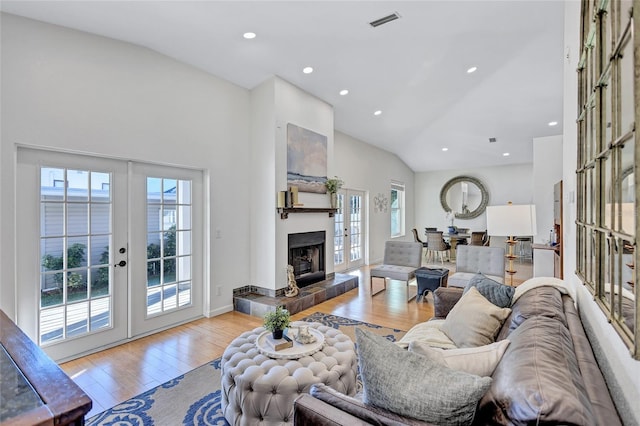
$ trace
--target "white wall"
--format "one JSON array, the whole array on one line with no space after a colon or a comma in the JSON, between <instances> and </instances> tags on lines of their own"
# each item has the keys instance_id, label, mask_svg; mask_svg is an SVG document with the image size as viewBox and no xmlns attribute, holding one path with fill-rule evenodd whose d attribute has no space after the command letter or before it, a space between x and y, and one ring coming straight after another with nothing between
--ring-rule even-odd
<instances>
[{"instance_id":1,"label":"white wall","mask_svg":"<svg viewBox=\"0 0 640 426\"><path fill-rule=\"evenodd\" d=\"M252 256L252 284L269 289L276 290L287 286L286 267L288 263L288 234L301 232L326 231L325 257L327 274L333 272L332 256L333 220L327 213L291 213L284 221L276 211L276 193L287 189L287 124L290 123L323 135L327 136L327 176L333 176L333 108L325 102L305 92L293 85L277 77L273 77L252 90L252 182L256 183L252 190L251 208L252 212ZM328 194L299 193L299 201L306 207L329 207Z\"/></svg>"},{"instance_id":2,"label":"white wall","mask_svg":"<svg viewBox=\"0 0 640 426\"><path fill-rule=\"evenodd\" d=\"M633 360L618 334L607 321L605 316L593 300L593 297L575 274L576 264L576 179L575 172L577 165L577 130L575 125L577 97L577 66L579 59L580 2L565 1L565 42L564 93L563 176L563 203L564 279L576 289L580 314L586 329L592 330L594 334L589 336L600 366L604 371L608 381L616 385L613 394L614 399L625 424L640 424L640 361Z\"/></svg>"},{"instance_id":3,"label":"white wall","mask_svg":"<svg viewBox=\"0 0 640 426\"><path fill-rule=\"evenodd\" d=\"M210 274L210 289L222 286L222 297L217 297L212 290L206 314L229 310L232 306L232 288L250 284L249 258L238 254L249 253L249 178L246 165L249 154L249 92L242 88L142 47L2 13L2 80L0 197L3 201L1 214L4 226L0 227L3 255L0 261L0 307L15 318L15 285L26 285L14 282L14 246L16 238L12 225L15 221L15 156L17 144L200 169L208 176L207 210L212 232L207 236L211 242L205 277ZM215 239L214 229L219 229L221 238Z\"/></svg>"},{"instance_id":4,"label":"white wall","mask_svg":"<svg viewBox=\"0 0 640 426\"><path fill-rule=\"evenodd\" d=\"M395 155L361 141L336 130L335 135L334 156L335 174L344 180L346 188L364 191L367 196L367 219L369 235L368 244L368 263L374 263L381 262L384 254L384 242L390 239L390 208L386 212L375 212L373 198L380 193L385 195L388 201L390 197L390 181L405 183L406 213L406 234L397 240L413 241L411 230L415 221L414 186L414 172L401 160Z\"/></svg>"},{"instance_id":5,"label":"white wall","mask_svg":"<svg viewBox=\"0 0 640 426\"><path fill-rule=\"evenodd\" d=\"M549 241L550 230L553 228L554 212L554 185L563 179L563 154L562 135L557 136L543 137L533 139L533 202L536 206L536 214L537 234L534 238L534 243L543 243L543 240Z\"/></svg>"},{"instance_id":6,"label":"white wall","mask_svg":"<svg viewBox=\"0 0 640 426\"><path fill-rule=\"evenodd\" d=\"M478 179L483 183L489 194L489 206L496 205L506 205L510 200L514 204L531 204L533 200L532 185L532 164L515 165L469 169L462 169L416 173L416 189L415 193L416 215L415 225L420 235L424 234L424 227L436 227L440 230L446 230L449 225L440 202L440 191L448 180L461 175L470 176ZM470 228L470 231L486 231L486 212L476 218L467 220L455 219L454 225L464 228Z\"/></svg>"}]
</instances>

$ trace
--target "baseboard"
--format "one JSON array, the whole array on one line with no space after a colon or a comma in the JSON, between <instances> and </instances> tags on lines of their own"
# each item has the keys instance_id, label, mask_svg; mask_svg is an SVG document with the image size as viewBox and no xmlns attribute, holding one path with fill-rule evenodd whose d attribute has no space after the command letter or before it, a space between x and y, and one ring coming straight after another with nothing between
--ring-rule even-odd
<instances>
[{"instance_id":1,"label":"baseboard","mask_svg":"<svg viewBox=\"0 0 640 426\"><path fill-rule=\"evenodd\" d=\"M233 304L231 304L225 306L208 311L205 315L205 316L209 318L233 311Z\"/></svg>"}]
</instances>

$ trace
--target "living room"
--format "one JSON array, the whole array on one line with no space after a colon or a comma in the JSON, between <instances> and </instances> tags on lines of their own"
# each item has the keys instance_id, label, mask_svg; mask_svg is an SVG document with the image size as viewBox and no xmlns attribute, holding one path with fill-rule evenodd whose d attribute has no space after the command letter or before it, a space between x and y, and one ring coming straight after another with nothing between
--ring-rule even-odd
<instances>
[{"instance_id":1,"label":"living room","mask_svg":"<svg viewBox=\"0 0 640 426\"><path fill-rule=\"evenodd\" d=\"M16 223L19 227L7 226L0 228L0 282L1 308L33 337L38 335L32 300L23 298L21 259L11 248L30 250L20 246L23 213L8 200L20 201L18 151L24 149L49 150L195 169L203 173L206 231L201 282L208 283L202 294L204 316L215 316L232 311L233 289L250 284L274 290L286 285L286 233L322 229L333 235L333 220L326 215L292 215L284 221L275 212L275 194L286 187L286 124L293 123L327 136L328 176L340 176L347 187L366 191L371 201L376 194L388 194L391 181L405 184L405 240L411 240L410 227L447 226L447 221L438 204L438 191L447 180L464 173L476 175L488 185L492 204L533 203L538 191L552 193L552 185L542 189L537 186L539 171L533 158L526 164L471 168L460 168L416 173L395 155L337 130L332 105L275 76L251 91L171 58L130 43L3 13L2 20L2 123L0 210L1 223ZM565 276L581 292L580 305L589 318L627 400L638 401L640 369L575 275L575 228L565 227ZM389 233L389 215L375 212L370 204L368 218L369 233L365 264L380 263ZM550 183L562 179L569 194L576 189L576 130L565 124L561 140L562 170ZM575 121L575 90L572 85L577 58L572 56L565 72L564 123ZM578 6L567 3L566 32L578 36ZM300 202L310 207L327 207L327 195L302 193ZM558 147L546 139L533 142L545 146L540 159L558 156ZM574 223L576 206L566 199L565 223ZM540 240L549 232L539 223ZM577 41L564 43L578 52ZM482 229L481 219L471 227ZM326 272L334 272L331 264Z\"/></svg>"}]
</instances>

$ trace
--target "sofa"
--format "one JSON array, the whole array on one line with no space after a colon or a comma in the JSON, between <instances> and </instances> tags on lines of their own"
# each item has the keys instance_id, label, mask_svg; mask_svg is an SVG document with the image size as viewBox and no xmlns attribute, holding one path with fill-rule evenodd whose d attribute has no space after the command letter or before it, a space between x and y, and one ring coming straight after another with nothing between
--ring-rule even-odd
<instances>
[{"instance_id":1,"label":"sofa","mask_svg":"<svg viewBox=\"0 0 640 426\"><path fill-rule=\"evenodd\" d=\"M521 285L524 289L517 290L507 311L508 315L499 328L493 344L505 343L506 347L490 376L490 384L477 401L472 401L472 425L564 424L569 425L620 425L621 421L612 400L585 333L571 294L561 281L553 278L534 278ZM294 409L294 425L397 425L470 424L471 422L430 422L403 415L363 401L362 393L350 398L323 385L313 385L310 393L297 398ZM461 305L465 288L438 288L434 293L435 318L421 325L435 330L447 321L446 317ZM413 404L418 403L408 385L401 398L407 398ZM441 386L440 392L446 391L447 385ZM425 383L432 380L423 375ZM421 342L412 341L410 345ZM426 383L424 389L430 390ZM402 346L402 340L396 344Z\"/></svg>"}]
</instances>

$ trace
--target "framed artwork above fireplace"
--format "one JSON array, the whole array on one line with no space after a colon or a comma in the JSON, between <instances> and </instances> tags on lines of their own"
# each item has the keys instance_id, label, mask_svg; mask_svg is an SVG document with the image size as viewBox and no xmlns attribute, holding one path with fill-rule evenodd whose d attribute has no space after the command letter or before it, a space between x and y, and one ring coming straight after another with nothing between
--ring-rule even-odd
<instances>
[{"instance_id":1,"label":"framed artwork above fireplace","mask_svg":"<svg viewBox=\"0 0 640 426\"><path fill-rule=\"evenodd\" d=\"M327 179L327 136L322 135L307 129L288 123L287 126L287 187L296 186L299 192L326 193L326 188L324 184Z\"/></svg>"}]
</instances>

